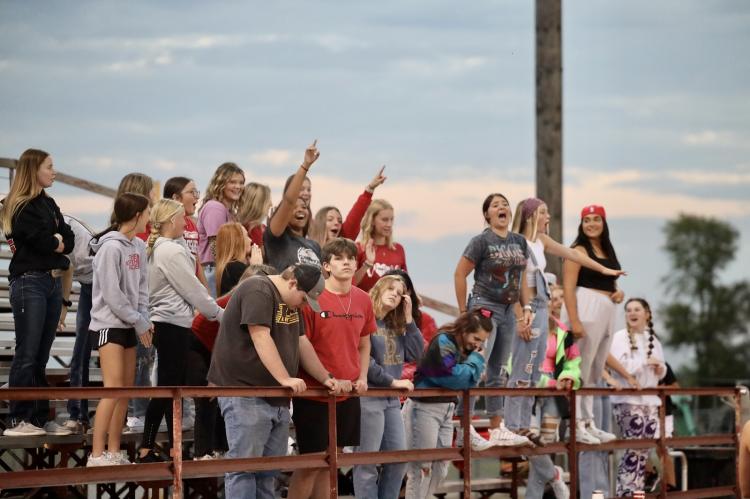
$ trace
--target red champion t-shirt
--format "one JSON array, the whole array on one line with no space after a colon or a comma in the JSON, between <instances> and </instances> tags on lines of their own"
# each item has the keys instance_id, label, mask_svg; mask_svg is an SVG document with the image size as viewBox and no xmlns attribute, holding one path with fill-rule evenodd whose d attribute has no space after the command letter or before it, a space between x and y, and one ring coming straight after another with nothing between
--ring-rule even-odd
<instances>
[{"instance_id":1,"label":"red champion t-shirt","mask_svg":"<svg viewBox=\"0 0 750 499\"><path fill-rule=\"evenodd\" d=\"M350 292L340 296L325 289L318 299L321 310L318 314L306 305L303 310L306 331L306 335L312 344L323 366L336 378L354 381L358 379L360 374L359 343L361 337L368 336L377 330L374 313L369 295L360 289L353 286ZM300 374L310 388L320 388L322 385L301 369Z\"/></svg>"}]
</instances>

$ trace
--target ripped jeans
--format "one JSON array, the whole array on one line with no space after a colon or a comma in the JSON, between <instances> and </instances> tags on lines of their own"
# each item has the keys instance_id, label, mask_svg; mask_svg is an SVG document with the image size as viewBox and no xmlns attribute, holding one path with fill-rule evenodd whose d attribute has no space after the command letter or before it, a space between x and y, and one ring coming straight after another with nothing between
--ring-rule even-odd
<instances>
[{"instance_id":1,"label":"ripped jeans","mask_svg":"<svg viewBox=\"0 0 750 499\"><path fill-rule=\"evenodd\" d=\"M455 406L454 402L436 403L428 403L408 398L402 409L407 448L412 449L425 449L448 448L452 446L453 432L453 426L452 419ZM426 461L422 462L409 462L407 466L407 481L405 493L405 499L423 499L433 496L448 472L449 461Z\"/></svg>"},{"instance_id":2,"label":"ripped jeans","mask_svg":"<svg viewBox=\"0 0 750 499\"><path fill-rule=\"evenodd\" d=\"M532 388L537 386L541 374L540 370L543 359L546 354L548 331L548 303L545 295L538 295L531 302L536 311L531 327L531 339L527 342L516 334L512 337L510 378L507 387L512 388ZM522 397L505 397L504 414L506 427L513 431L523 428L529 428L535 398L526 396Z\"/></svg>"}]
</instances>

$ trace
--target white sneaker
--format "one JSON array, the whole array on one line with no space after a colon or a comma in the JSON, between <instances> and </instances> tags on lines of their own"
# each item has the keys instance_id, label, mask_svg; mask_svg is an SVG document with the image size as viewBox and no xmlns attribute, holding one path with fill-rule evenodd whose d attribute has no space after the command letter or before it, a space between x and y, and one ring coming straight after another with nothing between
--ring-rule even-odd
<instances>
[{"instance_id":1,"label":"white sneaker","mask_svg":"<svg viewBox=\"0 0 750 499\"><path fill-rule=\"evenodd\" d=\"M563 479L563 469L559 466L555 466L556 475L551 484L554 494L557 499L569 499L570 495L569 489L567 485Z\"/></svg>"},{"instance_id":2,"label":"white sneaker","mask_svg":"<svg viewBox=\"0 0 750 499\"><path fill-rule=\"evenodd\" d=\"M589 422L586 426L586 431L593 436L598 439L601 443L605 443L610 442L616 439L616 435L598 428L592 423L594 422Z\"/></svg>"},{"instance_id":3,"label":"white sneaker","mask_svg":"<svg viewBox=\"0 0 750 499\"><path fill-rule=\"evenodd\" d=\"M3 434L6 436L43 436L47 434L45 429L38 427L29 422L25 421L21 421L11 428L6 429Z\"/></svg>"},{"instance_id":4,"label":"white sneaker","mask_svg":"<svg viewBox=\"0 0 750 499\"><path fill-rule=\"evenodd\" d=\"M63 426L58 424L54 421L48 421L44 426L44 431L47 432L47 435L58 435L62 436L67 435L71 435L74 433Z\"/></svg>"},{"instance_id":5,"label":"white sneaker","mask_svg":"<svg viewBox=\"0 0 750 499\"><path fill-rule=\"evenodd\" d=\"M194 418L190 417L188 418L183 418L182 421L182 430L185 431L189 431L193 429L194 427Z\"/></svg>"},{"instance_id":6,"label":"white sneaker","mask_svg":"<svg viewBox=\"0 0 750 499\"><path fill-rule=\"evenodd\" d=\"M601 443L601 441L589 432L587 426L582 422L578 422L576 425L576 441L580 443L587 444L597 445Z\"/></svg>"},{"instance_id":7,"label":"white sneaker","mask_svg":"<svg viewBox=\"0 0 750 499\"><path fill-rule=\"evenodd\" d=\"M126 426L129 432L142 432L144 428L145 424L145 417L128 417L127 419Z\"/></svg>"},{"instance_id":8,"label":"white sneaker","mask_svg":"<svg viewBox=\"0 0 750 499\"><path fill-rule=\"evenodd\" d=\"M126 456L122 451L118 452L110 452L106 451L103 455L107 456L107 457L112 465L126 465L133 464Z\"/></svg>"},{"instance_id":9,"label":"white sneaker","mask_svg":"<svg viewBox=\"0 0 750 499\"><path fill-rule=\"evenodd\" d=\"M223 459L225 456L225 452L221 451L214 451L212 454L213 458L216 459Z\"/></svg>"},{"instance_id":10,"label":"white sneaker","mask_svg":"<svg viewBox=\"0 0 750 499\"><path fill-rule=\"evenodd\" d=\"M477 451L482 451L490 448L494 445L478 433L472 425L470 425L470 436L471 446L472 450ZM464 430L459 426L457 429L456 446L459 447L463 447Z\"/></svg>"},{"instance_id":11,"label":"white sneaker","mask_svg":"<svg viewBox=\"0 0 750 499\"><path fill-rule=\"evenodd\" d=\"M213 454L206 454L200 457L194 457L193 460L196 461L205 461L214 460L218 458Z\"/></svg>"},{"instance_id":12,"label":"white sneaker","mask_svg":"<svg viewBox=\"0 0 750 499\"><path fill-rule=\"evenodd\" d=\"M62 426L67 429L71 431L72 434L83 434L83 424L79 421L70 419L66 420Z\"/></svg>"},{"instance_id":13,"label":"white sneaker","mask_svg":"<svg viewBox=\"0 0 750 499\"><path fill-rule=\"evenodd\" d=\"M111 466L117 464L112 461L109 453L104 451L100 456L94 457L93 455L89 455L86 465L86 467L90 467Z\"/></svg>"},{"instance_id":14,"label":"white sneaker","mask_svg":"<svg viewBox=\"0 0 750 499\"><path fill-rule=\"evenodd\" d=\"M489 441L492 446L535 446L528 438L517 434L506 428L502 422L499 427L490 430L490 437Z\"/></svg>"}]
</instances>

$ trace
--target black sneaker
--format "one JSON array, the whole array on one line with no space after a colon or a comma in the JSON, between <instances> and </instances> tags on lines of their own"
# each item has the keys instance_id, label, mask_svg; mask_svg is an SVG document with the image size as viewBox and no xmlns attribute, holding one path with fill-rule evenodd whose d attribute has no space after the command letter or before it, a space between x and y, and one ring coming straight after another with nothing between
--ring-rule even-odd
<instances>
[{"instance_id":1,"label":"black sneaker","mask_svg":"<svg viewBox=\"0 0 750 499\"><path fill-rule=\"evenodd\" d=\"M150 449L146 455L141 458L140 453L137 454L136 459L136 463L155 463L166 462L166 460L163 456L153 449Z\"/></svg>"}]
</instances>

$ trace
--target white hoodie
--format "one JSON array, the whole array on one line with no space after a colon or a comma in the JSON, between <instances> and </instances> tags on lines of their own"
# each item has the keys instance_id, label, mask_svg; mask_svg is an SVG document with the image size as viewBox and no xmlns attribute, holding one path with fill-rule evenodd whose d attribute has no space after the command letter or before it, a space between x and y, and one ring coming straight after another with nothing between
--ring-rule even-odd
<instances>
[{"instance_id":1,"label":"white hoodie","mask_svg":"<svg viewBox=\"0 0 750 499\"><path fill-rule=\"evenodd\" d=\"M194 308L211 321L220 321L223 315L223 309L209 296L208 292L195 275L195 261L183 238L175 239L160 237L154 243L153 251L148 260L150 297L149 304L150 317L151 321L164 322L187 328L191 327L194 316Z\"/></svg>"},{"instance_id":2,"label":"white hoodie","mask_svg":"<svg viewBox=\"0 0 750 499\"><path fill-rule=\"evenodd\" d=\"M660 379L654 367L648 364L648 342L649 330L633 334L636 347L635 352L631 348L630 337L626 328L615 333L611 345L610 352L622 365L627 371L635 377L642 388L656 388ZM661 406L661 399L655 395L613 395L609 397L613 404L627 404L638 405ZM659 339L654 336L654 343L651 357L659 361L662 367L658 371L665 373L666 369L662 347ZM621 381L622 386L628 387L627 382L615 373L616 378Z\"/></svg>"},{"instance_id":3,"label":"white hoodie","mask_svg":"<svg viewBox=\"0 0 750 499\"><path fill-rule=\"evenodd\" d=\"M145 247L145 243L136 237L131 240L118 231L110 231L97 240L91 241L90 246L96 254L92 262L93 270L92 303L90 329L96 331L107 328L135 328L137 335L143 335L151 326L148 316L148 280Z\"/></svg>"}]
</instances>

